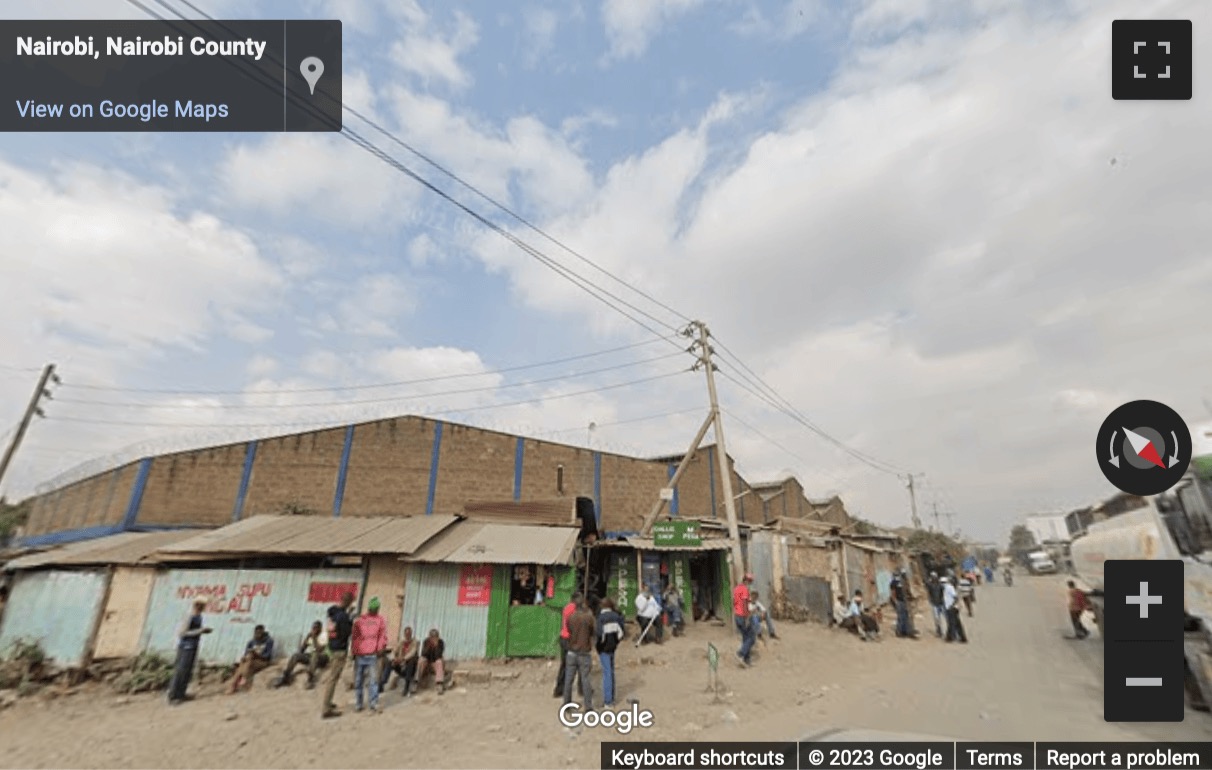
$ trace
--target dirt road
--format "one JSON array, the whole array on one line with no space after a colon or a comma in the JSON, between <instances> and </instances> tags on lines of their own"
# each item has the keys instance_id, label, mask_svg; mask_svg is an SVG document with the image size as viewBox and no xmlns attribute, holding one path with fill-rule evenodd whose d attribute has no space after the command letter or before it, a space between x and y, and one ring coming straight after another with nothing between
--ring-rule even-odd
<instances>
[{"instance_id":1,"label":"dirt road","mask_svg":"<svg viewBox=\"0 0 1212 770\"><path fill-rule=\"evenodd\" d=\"M928 617L917 622L927 634L918 642L891 638L871 644L817 626L782 624L781 639L761 648L756 667L741 671L730 659L735 643L725 627L698 625L685 637L637 650L628 643L619 653L621 704L631 697L655 713L655 727L622 737L602 727L573 732L557 723L558 701L550 697L555 668L540 660L486 667L497 679L403 701L397 691L386 694L383 715L349 713L337 720L319 720L317 692L267 690L262 681L251 694L227 698L210 691L182 707L168 708L159 696L120 698L103 690L24 700L0 713L0 767L376 767L447 768L598 767L601 740L789 740L816 729L846 727L913 732L965 739L1042 740L1206 740L1212 733L1212 717L1190 711L1185 723L1168 725L1108 724L1102 720L1101 640L1069 641L1061 578L1023 578L1010 588L1000 585L979 587L974 618L965 619L972 643L952 646L933 638ZM721 649L721 679L729 692L719 704L706 691L705 645L711 640Z\"/></svg>"}]
</instances>

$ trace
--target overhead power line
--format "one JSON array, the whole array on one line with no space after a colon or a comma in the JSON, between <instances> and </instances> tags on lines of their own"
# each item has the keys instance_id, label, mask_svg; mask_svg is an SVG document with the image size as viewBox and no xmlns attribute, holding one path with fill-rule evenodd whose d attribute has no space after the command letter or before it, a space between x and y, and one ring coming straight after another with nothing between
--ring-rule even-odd
<instances>
[{"instance_id":1,"label":"overhead power line","mask_svg":"<svg viewBox=\"0 0 1212 770\"><path fill-rule=\"evenodd\" d=\"M665 336L635 314L670 331L677 332L675 326L615 294L563 265L509 231L455 198L353 130L345 127L340 132L341 136L413 180L513 244L523 252L607 306L658 337ZM240 62L226 59L228 63L241 71L247 76L275 92L279 91L279 83L268 79L259 70L251 70ZM127 0L128 3L153 17L171 24L176 23L157 13L139 0ZM197 28L197 20L190 19L164 0L155 1L182 21ZM307 111L317 112L313 104L294 99L298 106ZM190 7L210 21L218 21L190 3ZM643 292L616 278L635 293L645 296ZM218 22L221 28L230 33L230 29Z\"/></svg>"},{"instance_id":2,"label":"overhead power line","mask_svg":"<svg viewBox=\"0 0 1212 770\"><path fill-rule=\"evenodd\" d=\"M335 418L289 423L276 422L272 423L196 423L128 421L97 419L56 415L48 418L58 422L70 422L86 424L139 427L204 428L226 429L231 428L267 428L314 427L322 424L331 423L335 428L349 423ZM564 399L624 388L670 378L692 370L685 368L666 373L599 387L566 393L549 395L515 401L449 409L417 416L430 418L461 414L469 412L497 409ZM388 418L359 417L367 421Z\"/></svg>"},{"instance_id":3,"label":"overhead power line","mask_svg":"<svg viewBox=\"0 0 1212 770\"><path fill-rule=\"evenodd\" d=\"M642 422L694 413L703 414L702 406L694 408L662 413L606 422L593 422L594 429ZM588 425L543 432L543 435L559 435L576 432L586 432Z\"/></svg>"},{"instance_id":4,"label":"overhead power line","mask_svg":"<svg viewBox=\"0 0 1212 770\"><path fill-rule=\"evenodd\" d=\"M655 297L630 283L588 258L511 208L492 197L438 162L374 120L346 104L342 104L343 110L356 117L393 142L467 190L570 255L685 322L692 321L689 317ZM189 0L179 1L212 22L216 20ZM157 1L168 7L162 0Z\"/></svg>"},{"instance_id":5,"label":"overhead power line","mask_svg":"<svg viewBox=\"0 0 1212 770\"><path fill-rule=\"evenodd\" d=\"M270 395L354 391L368 390L431 383L451 380L499 375L563 364L630 350L651 345L662 340L653 338L631 344L562 358L489 370L441 375L389 382L319 387L267 389L251 391L247 389L217 390L198 390L167 388L134 388L111 386L65 380L63 386L67 388L123 393L211 396L228 395Z\"/></svg>"},{"instance_id":6,"label":"overhead power line","mask_svg":"<svg viewBox=\"0 0 1212 770\"><path fill-rule=\"evenodd\" d=\"M727 416L758 437L802 463L805 468L811 468L828 476L840 484L846 484L845 480L819 466L815 466L801 455L793 451L735 414L732 410L724 410Z\"/></svg>"},{"instance_id":7,"label":"overhead power line","mask_svg":"<svg viewBox=\"0 0 1212 770\"><path fill-rule=\"evenodd\" d=\"M109 407L140 408L236 409L243 410L313 408L321 408L373 404L381 404L486 392L545 384L605 373L670 359L683 354L678 352L596 369L524 381L494 385L424 393L404 394L387 397L338 401L261 404L223 403L209 403L176 405L166 403L65 398L56 399L62 403L67 403ZM245 395L254 396L264 395L259 391L249 391Z\"/></svg>"}]
</instances>

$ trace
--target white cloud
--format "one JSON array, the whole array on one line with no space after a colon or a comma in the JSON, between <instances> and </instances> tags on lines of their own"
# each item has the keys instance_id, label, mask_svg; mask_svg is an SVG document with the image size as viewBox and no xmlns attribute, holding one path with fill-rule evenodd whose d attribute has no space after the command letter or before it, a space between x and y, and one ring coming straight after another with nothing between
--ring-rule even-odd
<instances>
[{"instance_id":1,"label":"white cloud","mask_svg":"<svg viewBox=\"0 0 1212 770\"><path fill-rule=\"evenodd\" d=\"M113 383L176 350L205 350L236 318L253 327L257 316L278 306L285 280L245 235L203 213L188 211L173 191L149 185L118 172L89 165L56 165L39 174L0 160L0 231L5 234L6 256L0 266L0 323L5 329L6 360L35 365L54 359L67 388L73 382ZM9 491L27 492L42 474L77 457L67 452L42 452L48 445L71 448L108 445L116 431L68 422L65 418L90 416L86 408L61 402L49 410L52 419L39 424L5 481ZM0 379L0 403L19 404L27 400L30 383Z\"/></svg>"},{"instance_id":2,"label":"white cloud","mask_svg":"<svg viewBox=\"0 0 1212 770\"><path fill-rule=\"evenodd\" d=\"M406 3L402 8L402 14L407 20L407 28L402 38L393 45L391 52L392 60L406 71L418 77L425 83L435 82L459 89L471 86L472 77L459 61L460 57L474 47L479 40L478 26L472 18L462 11L455 11L453 25L449 32L443 33L434 28L433 20L413 3Z\"/></svg>"},{"instance_id":3,"label":"white cloud","mask_svg":"<svg viewBox=\"0 0 1212 770\"><path fill-rule=\"evenodd\" d=\"M1212 382L1201 313L1212 293L1212 222L1204 214L1202 181L1212 174L1212 158L1198 151L1211 107L1195 100L1177 105L1174 120L1109 99L1109 22L1133 11L1125 4L1021 7L997 2L922 15L922 7L869 5L855 32L900 30L889 44L862 44L848 56L829 88L788 113L783 123L754 140L736 168L714 169L703 133L682 130L643 154L615 163L590 202L547 219L544 226L603 265L692 315L704 315L725 341L827 429L866 452L914 471L925 470L960 508L960 525L985 537L1004 537L1014 516L1034 509L1080 505L1109 492L1090 448L1105 406L1118 398L1156 398L1197 419ZM811 462L795 464L807 476L816 463L849 480L846 494L873 518L898 524L909 520L903 484L845 457L799 427L779 441ZM506 270L525 302L562 316L580 315L600 330L632 327L531 261L485 239L481 253L491 268ZM768 432L788 422L728 384L728 403ZM760 475L787 466L786 453L756 440L746 444L745 466ZM1159 3L1154 12L1212 24L1212 8ZM1196 82L1212 76L1212 62L1196 61Z\"/></svg>"},{"instance_id":4,"label":"white cloud","mask_svg":"<svg viewBox=\"0 0 1212 770\"><path fill-rule=\"evenodd\" d=\"M281 218L303 217L352 226L398 224L407 217L408 203L420 193L415 184L369 153L337 136L320 134L277 134L255 144L238 144L228 151L220 170L230 201L244 207L252 207Z\"/></svg>"},{"instance_id":5,"label":"white cloud","mask_svg":"<svg viewBox=\"0 0 1212 770\"><path fill-rule=\"evenodd\" d=\"M524 34L523 41L524 49L523 58L527 68L534 68L553 49L559 25L559 17L556 12L548 8L531 7L522 11Z\"/></svg>"},{"instance_id":6,"label":"white cloud","mask_svg":"<svg viewBox=\"0 0 1212 770\"><path fill-rule=\"evenodd\" d=\"M671 21L694 10L703 4L703 0L604 0L602 7L602 17L610 47L609 58L615 60L639 57L644 53L652 39Z\"/></svg>"},{"instance_id":7,"label":"white cloud","mask_svg":"<svg viewBox=\"0 0 1212 770\"><path fill-rule=\"evenodd\" d=\"M394 337L399 333L393 324L416 309L417 299L411 287L400 276L384 273L371 273L360 276L347 290L347 294L337 305L338 327L345 333L361 336L382 337Z\"/></svg>"},{"instance_id":8,"label":"white cloud","mask_svg":"<svg viewBox=\"0 0 1212 770\"><path fill-rule=\"evenodd\" d=\"M280 365L276 359L270 356L262 354L257 354L250 359L246 366L246 371L249 376L253 378L261 378L268 377L278 371Z\"/></svg>"}]
</instances>

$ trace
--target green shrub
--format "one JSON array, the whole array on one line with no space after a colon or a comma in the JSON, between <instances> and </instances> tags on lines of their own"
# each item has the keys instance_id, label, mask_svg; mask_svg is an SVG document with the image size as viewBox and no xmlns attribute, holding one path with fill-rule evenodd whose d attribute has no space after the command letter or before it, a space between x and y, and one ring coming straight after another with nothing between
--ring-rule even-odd
<instances>
[{"instance_id":1,"label":"green shrub","mask_svg":"<svg viewBox=\"0 0 1212 770\"><path fill-rule=\"evenodd\" d=\"M115 688L119 691L125 693L134 693L147 692L166 689L172 679L174 662L153 653L144 652L133 659L130 669L115 681Z\"/></svg>"}]
</instances>

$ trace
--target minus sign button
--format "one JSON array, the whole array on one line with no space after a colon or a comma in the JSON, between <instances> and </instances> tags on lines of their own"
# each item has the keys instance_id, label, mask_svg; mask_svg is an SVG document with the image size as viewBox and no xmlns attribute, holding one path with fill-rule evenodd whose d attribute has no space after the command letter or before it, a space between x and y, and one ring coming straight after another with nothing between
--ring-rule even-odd
<instances>
[{"instance_id":1,"label":"minus sign button","mask_svg":"<svg viewBox=\"0 0 1212 770\"><path fill-rule=\"evenodd\" d=\"M1131 687L1161 687L1163 683L1162 677L1126 677L1126 686Z\"/></svg>"}]
</instances>

